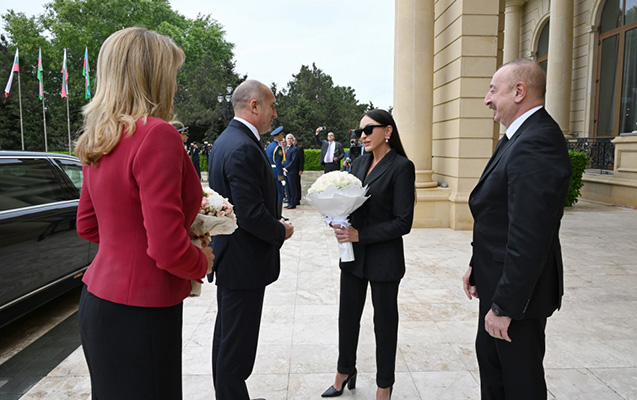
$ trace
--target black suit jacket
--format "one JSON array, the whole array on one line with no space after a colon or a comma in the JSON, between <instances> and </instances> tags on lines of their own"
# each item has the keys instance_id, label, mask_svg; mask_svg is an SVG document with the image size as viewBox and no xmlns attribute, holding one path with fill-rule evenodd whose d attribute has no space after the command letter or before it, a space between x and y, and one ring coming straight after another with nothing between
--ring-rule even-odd
<instances>
[{"instance_id":1,"label":"black suit jacket","mask_svg":"<svg viewBox=\"0 0 637 400\"><path fill-rule=\"evenodd\" d=\"M326 153L329 147L329 141L319 139L317 134L315 137L316 144L321 146L320 160L319 161L322 166L326 163L324 161ZM340 142L334 141L335 145L334 156L334 162L338 162L342 160L344 156L344 152L342 144Z\"/></svg>"},{"instance_id":2,"label":"black suit jacket","mask_svg":"<svg viewBox=\"0 0 637 400\"><path fill-rule=\"evenodd\" d=\"M238 228L232 235L214 236L212 240L213 253L215 254L214 267L218 285L230 289L254 289L268 285L278 278L280 270L280 259L279 250L285 240L285 228L277 219L277 190L271 166L261 145L247 126L236 120L232 120L229 125L214 143L210 154L209 183L211 188L229 200L233 204L237 219Z\"/></svg>"},{"instance_id":3,"label":"black suit jacket","mask_svg":"<svg viewBox=\"0 0 637 400\"><path fill-rule=\"evenodd\" d=\"M368 188L369 199L351 215L351 224L359 232L359 242L353 244L355 260L351 262L340 262L341 269L348 271L359 277L374 281L396 281L401 279L405 272L404 252L402 236L410 232L413 221L415 197L415 165L408 159L391 150L381 160L367 176L365 176L373 159L373 153L368 153L356 159L353 164L351 173L360 179Z\"/></svg>"},{"instance_id":4,"label":"black suit jacket","mask_svg":"<svg viewBox=\"0 0 637 400\"><path fill-rule=\"evenodd\" d=\"M528 118L509 141L500 143L470 196L469 205L474 218L472 267L472 278L476 285L481 302L495 303L514 319L549 317L560 305L563 292L563 269L559 233L559 229L568 190L571 168L565 138L557 124L542 107Z\"/></svg>"},{"instance_id":5,"label":"black suit jacket","mask_svg":"<svg viewBox=\"0 0 637 400\"><path fill-rule=\"evenodd\" d=\"M295 146L297 147L297 156L299 160L298 163L299 171L304 171L304 166L305 160L304 155L304 151L303 147L299 146Z\"/></svg>"}]
</instances>

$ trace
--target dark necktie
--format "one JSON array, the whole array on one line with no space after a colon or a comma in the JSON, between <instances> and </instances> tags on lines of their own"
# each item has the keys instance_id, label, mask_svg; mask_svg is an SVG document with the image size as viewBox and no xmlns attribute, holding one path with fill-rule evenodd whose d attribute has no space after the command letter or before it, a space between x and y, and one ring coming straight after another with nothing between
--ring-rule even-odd
<instances>
[{"instance_id":1,"label":"dark necktie","mask_svg":"<svg viewBox=\"0 0 637 400\"><path fill-rule=\"evenodd\" d=\"M501 151L503 147L507 144L508 140L509 140L507 135L505 134L499 141L497 145L496 146L495 150L490 159L485 167L484 171L486 171L492 163L496 157L496 156L500 150Z\"/></svg>"}]
</instances>

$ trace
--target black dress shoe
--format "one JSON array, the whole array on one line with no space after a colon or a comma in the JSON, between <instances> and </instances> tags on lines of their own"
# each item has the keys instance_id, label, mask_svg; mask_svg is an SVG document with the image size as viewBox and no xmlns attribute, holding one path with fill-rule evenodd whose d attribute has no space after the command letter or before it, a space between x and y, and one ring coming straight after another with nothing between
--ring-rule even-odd
<instances>
[{"instance_id":1,"label":"black dress shoe","mask_svg":"<svg viewBox=\"0 0 637 400\"><path fill-rule=\"evenodd\" d=\"M355 389L356 384L357 370L355 369L353 373L347 377L347 378L343 383L342 388L337 391L333 385L324 392L321 396L325 398L328 397L337 397L342 395L346 385L349 390Z\"/></svg>"},{"instance_id":2,"label":"black dress shoe","mask_svg":"<svg viewBox=\"0 0 637 400\"><path fill-rule=\"evenodd\" d=\"M288 206L285 208L290 209L295 209L296 207L296 205L291 205L293 206Z\"/></svg>"}]
</instances>

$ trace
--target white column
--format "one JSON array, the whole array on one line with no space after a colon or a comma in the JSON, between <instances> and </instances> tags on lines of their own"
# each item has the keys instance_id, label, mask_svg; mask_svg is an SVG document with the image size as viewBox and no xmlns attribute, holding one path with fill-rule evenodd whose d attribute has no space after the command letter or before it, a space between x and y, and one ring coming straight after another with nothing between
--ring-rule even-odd
<instances>
[{"instance_id":1,"label":"white column","mask_svg":"<svg viewBox=\"0 0 637 400\"><path fill-rule=\"evenodd\" d=\"M507 0L505 10L504 46L503 53L503 63L511 61L519 57L520 30L521 18L521 7L525 1L523 0Z\"/></svg>"},{"instance_id":2,"label":"white column","mask_svg":"<svg viewBox=\"0 0 637 400\"><path fill-rule=\"evenodd\" d=\"M573 48L573 29L574 7L573 0L550 1L550 29L547 68L547 91L545 105L547 110L559 125L565 134L570 133L570 111L571 95Z\"/></svg>"},{"instance_id":3,"label":"white column","mask_svg":"<svg viewBox=\"0 0 637 400\"><path fill-rule=\"evenodd\" d=\"M432 133L433 111L433 71L434 49L434 0L396 0L394 86L394 117L408 156L414 162L416 169L416 189L437 187L437 183L432 181Z\"/></svg>"}]
</instances>

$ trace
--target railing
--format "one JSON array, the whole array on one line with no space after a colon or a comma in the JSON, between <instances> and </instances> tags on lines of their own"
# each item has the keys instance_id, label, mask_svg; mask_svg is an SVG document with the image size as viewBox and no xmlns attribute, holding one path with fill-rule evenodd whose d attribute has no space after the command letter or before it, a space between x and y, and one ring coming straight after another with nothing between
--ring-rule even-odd
<instances>
[{"instance_id":1,"label":"railing","mask_svg":"<svg viewBox=\"0 0 637 400\"><path fill-rule=\"evenodd\" d=\"M586 154L589 156L590 162L587 168L588 171L604 174L612 174L614 167L614 146L611 141L616 137L612 136L608 136L606 137L581 137L567 138L568 149L578 151Z\"/></svg>"}]
</instances>

